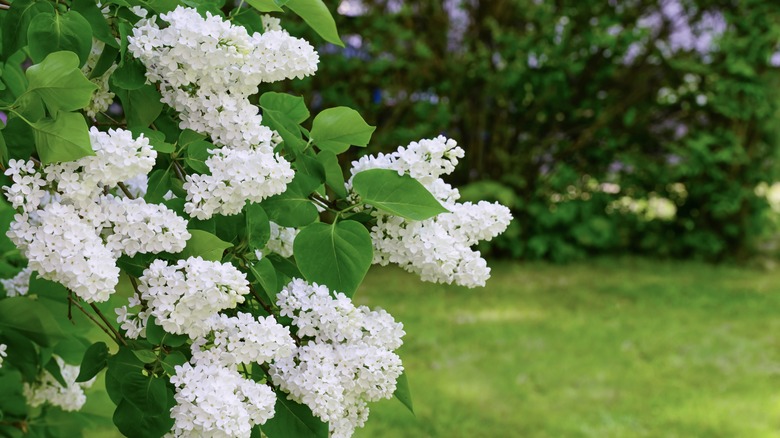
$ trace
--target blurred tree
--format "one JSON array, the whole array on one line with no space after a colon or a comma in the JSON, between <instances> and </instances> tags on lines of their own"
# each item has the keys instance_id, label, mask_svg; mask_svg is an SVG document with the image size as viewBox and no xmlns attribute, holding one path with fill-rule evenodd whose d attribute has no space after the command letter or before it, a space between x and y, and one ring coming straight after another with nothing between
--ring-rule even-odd
<instances>
[{"instance_id":1,"label":"blurred tree","mask_svg":"<svg viewBox=\"0 0 780 438\"><path fill-rule=\"evenodd\" d=\"M496 245L516 257L566 259L596 252L629 250L664 255L720 258L749 255L756 237L761 235L766 202L753 194L756 184L776 178L779 54L780 4L758 0L729 1L641 0L628 1L448 0L441 2L414 0L342 0L338 24L348 48L323 47L323 71L294 91L308 95L311 89L328 89L313 103L320 108L343 104L358 108L377 128L375 147L385 149L442 133L458 140L468 153L454 184L494 181L463 192L491 190L497 196L514 195L515 229ZM649 222L621 214L608 214L611 204L622 195L645 199L653 194L674 200L678 208L674 220ZM594 181L619 184L620 193L604 193ZM572 198L569 192L588 194ZM563 202L552 199L563 193Z\"/></svg>"}]
</instances>

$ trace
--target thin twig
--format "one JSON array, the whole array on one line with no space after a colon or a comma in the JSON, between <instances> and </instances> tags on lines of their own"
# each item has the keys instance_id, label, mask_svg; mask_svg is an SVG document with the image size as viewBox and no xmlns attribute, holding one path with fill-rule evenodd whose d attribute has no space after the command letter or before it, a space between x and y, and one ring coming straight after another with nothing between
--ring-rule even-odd
<instances>
[{"instance_id":1,"label":"thin twig","mask_svg":"<svg viewBox=\"0 0 780 438\"><path fill-rule=\"evenodd\" d=\"M173 167L176 174L178 178L182 181L186 181L186 173L179 163L175 161L173 161Z\"/></svg>"},{"instance_id":2,"label":"thin twig","mask_svg":"<svg viewBox=\"0 0 780 438\"><path fill-rule=\"evenodd\" d=\"M259 303L269 314L273 314L273 311L271 307L265 303L263 301L257 291L253 288L251 284L250 283L249 287L252 294Z\"/></svg>"},{"instance_id":3,"label":"thin twig","mask_svg":"<svg viewBox=\"0 0 780 438\"><path fill-rule=\"evenodd\" d=\"M68 301L74 305L92 321L96 325L100 328L110 337L116 342L119 343L118 341L110 331L99 322L88 312L75 300L69 294Z\"/></svg>"},{"instance_id":4,"label":"thin twig","mask_svg":"<svg viewBox=\"0 0 780 438\"><path fill-rule=\"evenodd\" d=\"M132 200L136 198L133 196L126 185L122 182L118 182L117 185L121 190L127 197L128 198Z\"/></svg>"},{"instance_id":5,"label":"thin twig","mask_svg":"<svg viewBox=\"0 0 780 438\"><path fill-rule=\"evenodd\" d=\"M126 342L119 333L107 319L99 309L94 303L89 303L92 308L98 315L101 319L108 327L114 334L117 340L120 341L123 345L127 346Z\"/></svg>"},{"instance_id":6,"label":"thin twig","mask_svg":"<svg viewBox=\"0 0 780 438\"><path fill-rule=\"evenodd\" d=\"M9 10L10 8L10 6L4 4L0 4L0 10Z\"/></svg>"}]
</instances>

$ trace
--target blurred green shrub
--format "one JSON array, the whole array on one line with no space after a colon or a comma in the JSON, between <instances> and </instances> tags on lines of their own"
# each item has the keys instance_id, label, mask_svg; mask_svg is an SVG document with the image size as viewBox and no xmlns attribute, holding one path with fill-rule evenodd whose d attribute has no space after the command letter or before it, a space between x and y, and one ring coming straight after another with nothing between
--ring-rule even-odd
<instances>
[{"instance_id":1,"label":"blurred green shrub","mask_svg":"<svg viewBox=\"0 0 780 438\"><path fill-rule=\"evenodd\" d=\"M777 178L779 80L780 3L760 0L726 1L647 0L619 1L446 0L441 2L418 0L347 0L340 2L339 28L348 48L321 47L321 71L311 80L296 82L293 91L310 97L312 90L329 90L313 97L313 106L349 105L359 109L369 122L378 126L373 147L389 150L413 140L443 134L456 139L467 150L466 162L451 182L463 188L464 199L492 197L512 207L517 221L491 248L509 256L563 261L596 253L627 251L666 256L719 259L750 256L758 238L766 233L767 201L755 194L754 187ZM633 199L668 198L677 207L674 218L661 220L613 208L623 196ZM611 191L599 190L601 183L611 184Z\"/></svg>"}]
</instances>

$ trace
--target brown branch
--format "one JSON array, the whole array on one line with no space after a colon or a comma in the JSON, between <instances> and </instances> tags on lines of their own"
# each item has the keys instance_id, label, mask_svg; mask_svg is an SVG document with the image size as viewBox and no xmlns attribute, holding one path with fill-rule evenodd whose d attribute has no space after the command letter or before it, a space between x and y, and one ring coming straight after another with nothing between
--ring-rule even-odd
<instances>
[{"instance_id":1,"label":"brown branch","mask_svg":"<svg viewBox=\"0 0 780 438\"><path fill-rule=\"evenodd\" d=\"M94 303L89 303L92 309L97 313L100 318L108 327L114 334L117 340L121 342L123 345L127 346L127 344L120 334L107 319L99 309Z\"/></svg>"},{"instance_id":2,"label":"brown branch","mask_svg":"<svg viewBox=\"0 0 780 438\"><path fill-rule=\"evenodd\" d=\"M122 182L118 182L117 185L125 195L128 198L132 200L136 197L132 195L129 190L127 186Z\"/></svg>"},{"instance_id":3,"label":"brown branch","mask_svg":"<svg viewBox=\"0 0 780 438\"><path fill-rule=\"evenodd\" d=\"M105 327L99 322L88 312L74 299L70 293L68 297L69 302L73 305L83 313L96 325L102 330L118 344L119 342L115 336Z\"/></svg>"}]
</instances>

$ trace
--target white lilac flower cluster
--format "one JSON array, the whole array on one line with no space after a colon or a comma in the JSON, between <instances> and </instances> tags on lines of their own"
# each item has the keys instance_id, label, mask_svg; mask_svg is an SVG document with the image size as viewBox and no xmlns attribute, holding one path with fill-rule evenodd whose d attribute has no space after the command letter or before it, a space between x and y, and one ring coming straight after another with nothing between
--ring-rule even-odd
<instances>
[{"instance_id":1,"label":"white lilac flower cluster","mask_svg":"<svg viewBox=\"0 0 780 438\"><path fill-rule=\"evenodd\" d=\"M176 437L204 436L217 437L249 437L253 426L264 423L274 415L276 396L271 387L246 378L237 371L236 365L254 363L261 364L291 356L295 346L288 328L277 323L273 316L257 318L250 314L238 312L236 316L214 315L203 323L208 332L194 341L191 348L193 355L190 363L175 367L176 374L170 380L176 387L175 399L177 403L171 410L174 425L171 436Z\"/></svg>"},{"instance_id":2,"label":"white lilac flower cluster","mask_svg":"<svg viewBox=\"0 0 780 438\"><path fill-rule=\"evenodd\" d=\"M53 375L44 369L33 384L24 382L23 392L28 404L32 407L40 406L46 403L56 406L65 411L76 411L82 408L86 401L86 396L83 390L92 386L96 378L94 378L86 382L78 383L75 381L79 374L80 367L67 364L57 355L53 356L59 367L62 378L66 382L67 386L62 386Z\"/></svg>"},{"instance_id":3,"label":"white lilac flower cluster","mask_svg":"<svg viewBox=\"0 0 780 438\"><path fill-rule=\"evenodd\" d=\"M233 318L223 314L212 316L206 324L211 330L208 336L202 336L195 340L192 346L193 362L199 362L204 361L228 367L240 364L261 363L269 362L275 358L290 356L295 346L290 334L289 329L279 324L273 316L255 318L252 314L239 312Z\"/></svg>"},{"instance_id":4,"label":"white lilac flower cluster","mask_svg":"<svg viewBox=\"0 0 780 438\"><path fill-rule=\"evenodd\" d=\"M214 214L237 214L247 201L260 202L265 198L283 192L294 175L290 164L272 150L279 139L273 131L261 124L262 118L257 107L250 103L248 97L258 92L258 84L311 75L316 71L319 56L308 42L291 36L269 20L265 32L249 35L243 26L235 26L219 17L206 13L205 19L194 9L179 6L174 11L158 16L168 24L162 29L153 18L139 20L129 38L129 51L147 66L147 80L159 83L163 101L180 113L180 128L188 128L209 136L218 147L210 151L212 155L206 162L211 174L188 175L184 187L187 192L185 209L191 216L206 220Z\"/></svg>"},{"instance_id":5,"label":"white lilac flower cluster","mask_svg":"<svg viewBox=\"0 0 780 438\"><path fill-rule=\"evenodd\" d=\"M98 131L94 126L88 134L95 154L72 162L57 163L37 167L32 161L10 160L5 174L12 179L13 185L6 189L6 194L13 207L22 212L15 216L7 235L29 261L28 269L37 272L43 278L60 282L81 298L90 302L107 300L118 282L119 272L116 261L123 254L177 252L182 250L191 236L186 228L187 222L166 207L147 203L142 199L133 199L106 193L125 180L136 179L148 173L155 164L156 153L144 136L134 139L129 131L121 130Z\"/></svg>"},{"instance_id":6,"label":"white lilac flower cluster","mask_svg":"<svg viewBox=\"0 0 780 438\"><path fill-rule=\"evenodd\" d=\"M357 427L362 427L367 419L369 411L366 403L392 397L396 387L396 381L403 371L401 360L394 351L402 345L401 337L405 334L400 323L396 323L390 314L382 310L371 311L364 306L357 307L342 293L333 294L325 287L294 278L277 296L281 315L291 317L302 343L290 357L278 359L270 366L272 382L289 393L289 399L308 405L316 416L329 423L332 437L350 437Z\"/></svg>"},{"instance_id":7,"label":"white lilac flower cluster","mask_svg":"<svg viewBox=\"0 0 780 438\"><path fill-rule=\"evenodd\" d=\"M410 272L416 273L425 281L462 285L469 287L483 286L490 275L490 269L480 253L471 248L482 240L490 240L505 230L512 218L510 210L501 204L482 201L476 204L469 202L461 203L457 202L460 196L458 190L445 183L439 176L451 173L464 153L454 140L440 136L434 139L421 140L400 148L392 154L363 157L352 163L352 177L361 171L378 168L394 170L401 174L407 174L416 179L432 193L449 212L421 221L413 221L379 211L374 212L377 222L370 232L374 247L374 262L383 265L395 263Z\"/></svg>"},{"instance_id":8,"label":"white lilac flower cluster","mask_svg":"<svg viewBox=\"0 0 780 438\"><path fill-rule=\"evenodd\" d=\"M209 331L209 326L203 323L222 310L234 308L237 304L244 302L244 296L250 292L246 275L230 264L204 260L200 257L191 257L185 260L180 260L174 265L169 265L163 260L156 260L143 272L138 289L149 310L149 314L155 317L156 321L165 331L175 334L186 334L192 339L206 335Z\"/></svg>"},{"instance_id":9,"label":"white lilac flower cluster","mask_svg":"<svg viewBox=\"0 0 780 438\"><path fill-rule=\"evenodd\" d=\"M28 293L30 280L33 271L29 266L26 267L15 276L9 279L0 279L0 282L5 290L7 297L23 296Z\"/></svg>"},{"instance_id":10,"label":"white lilac flower cluster","mask_svg":"<svg viewBox=\"0 0 780 438\"><path fill-rule=\"evenodd\" d=\"M173 430L166 436L175 437L249 438L254 425L265 423L275 412L276 394L267 385L243 378L238 371L213 364L203 364L193 365L188 363L175 368L175 375L171 377L171 383L177 388L174 396L176 403L170 414L174 421Z\"/></svg>"},{"instance_id":11,"label":"white lilac flower cluster","mask_svg":"<svg viewBox=\"0 0 780 438\"><path fill-rule=\"evenodd\" d=\"M2 365L5 357L7 357L7 354L6 349L7 351L7 345L5 344L0 344L0 368L2 368Z\"/></svg>"}]
</instances>

